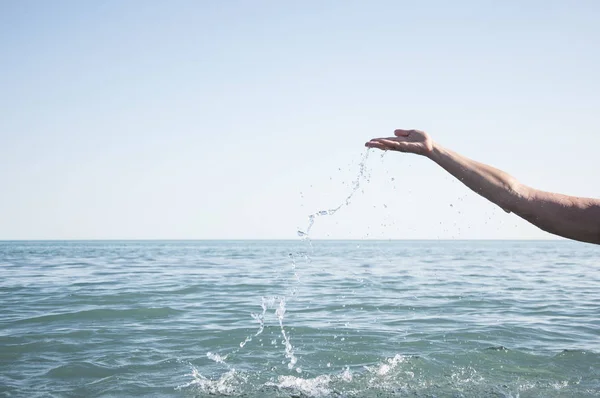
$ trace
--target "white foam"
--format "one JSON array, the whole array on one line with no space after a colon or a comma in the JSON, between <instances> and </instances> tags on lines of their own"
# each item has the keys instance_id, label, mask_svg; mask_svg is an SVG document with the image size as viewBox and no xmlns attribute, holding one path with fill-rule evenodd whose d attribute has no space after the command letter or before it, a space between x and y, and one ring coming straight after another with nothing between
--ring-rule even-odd
<instances>
[{"instance_id":1,"label":"white foam","mask_svg":"<svg viewBox=\"0 0 600 398\"><path fill-rule=\"evenodd\" d=\"M364 367L370 372L382 376L386 375L392 370L396 368L398 364L405 362L407 359L404 355L397 354L392 358L386 358L384 362L377 367Z\"/></svg>"},{"instance_id":2,"label":"white foam","mask_svg":"<svg viewBox=\"0 0 600 398\"><path fill-rule=\"evenodd\" d=\"M194 377L192 381L176 388L178 390L189 388L197 389L200 392L215 395L232 395L239 391L239 385L247 380L233 369L224 374L216 380L212 380L203 376L195 367L193 367L191 376Z\"/></svg>"},{"instance_id":3,"label":"white foam","mask_svg":"<svg viewBox=\"0 0 600 398\"><path fill-rule=\"evenodd\" d=\"M268 382L264 385L269 386L273 386L279 389L290 390L293 392L302 394L311 397L321 397L330 395L332 391L328 388L331 381L331 377L327 375L322 375L314 378L304 379L300 377L290 376L280 376L277 383Z\"/></svg>"},{"instance_id":4,"label":"white foam","mask_svg":"<svg viewBox=\"0 0 600 398\"><path fill-rule=\"evenodd\" d=\"M347 366L340 376L340 379L347 382L351 382L353 378L352 373L349 368Z\"/></svg>"}]
</instances>

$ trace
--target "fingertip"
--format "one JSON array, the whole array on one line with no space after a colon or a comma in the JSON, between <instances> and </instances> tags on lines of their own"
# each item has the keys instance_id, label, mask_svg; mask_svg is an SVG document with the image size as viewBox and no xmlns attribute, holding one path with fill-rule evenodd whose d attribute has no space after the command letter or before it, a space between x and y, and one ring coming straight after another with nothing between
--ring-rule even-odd
<instances>
[{"instance_id":1,"label":"fingertip","mask_svg":"<svg viewBox=\"0 0 600 398\"><path fill-rule=\"evenodd\" d=\"M394 132L395 135L401 137L399 136L406 137L409 135L409 130L400 129L396 129Z\"/></svg>"},{"instance_id":2,"label":"fingertip","mask_svg":"<svg viewBox=\"0 0 600 398\"><path fill-rule=\"evenodd\" d=\"M374 141L375 140L368 142L364 145L367 147L371 149L375 149L386 150L386 146L380 142Z\"/></svg>"}]
</instances>

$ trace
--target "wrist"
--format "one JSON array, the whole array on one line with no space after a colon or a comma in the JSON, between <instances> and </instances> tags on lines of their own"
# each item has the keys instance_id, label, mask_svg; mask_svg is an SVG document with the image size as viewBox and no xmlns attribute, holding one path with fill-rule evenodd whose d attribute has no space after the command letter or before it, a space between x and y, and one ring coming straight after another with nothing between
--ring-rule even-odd
<instances>
[{"instance_id":1,"label":"wrist","mask_svg":"<svg viewBox=\"0 0 600 398\"><path fill-rule=\"evenodd\" d=\"M427 151L423 154L425 156L437 163L441 156L444 150L440 145L433 141L431 141L431 144Z\"/></svg>"}]
</instances>

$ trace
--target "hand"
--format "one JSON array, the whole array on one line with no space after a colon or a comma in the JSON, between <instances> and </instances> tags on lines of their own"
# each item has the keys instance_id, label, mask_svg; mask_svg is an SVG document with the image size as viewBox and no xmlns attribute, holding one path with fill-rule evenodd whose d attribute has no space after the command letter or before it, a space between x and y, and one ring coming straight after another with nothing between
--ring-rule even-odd
<instances>
[{"instance_id":1,"label":"hand","mask_svg":"<svg viewBox=\"0 0 600 398\"><path fill-rule=\"evenodd\" d=\"M371 148L377 148L381 150L392 150L411 153L428 156L433 152L433 141L427 133L417 130L406 130L398 129L394 131L396 137L380 138L375 138L366 143L365 146Z\"/></svg>"}]
</instances>

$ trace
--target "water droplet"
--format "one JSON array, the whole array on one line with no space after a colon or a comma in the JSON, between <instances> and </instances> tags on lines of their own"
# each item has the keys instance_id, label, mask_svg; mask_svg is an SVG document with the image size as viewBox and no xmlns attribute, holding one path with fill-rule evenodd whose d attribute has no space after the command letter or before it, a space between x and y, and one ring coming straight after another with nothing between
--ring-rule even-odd
<instances>
[{"instance_id":1,"label":"water droplet","mask_svg":"<svg viewBox=\"0 0 600 398\"><path fill-rule=\"evenodd\" d=\"M300 230L298 230L297 233L299 237L303 237L307 235L306 233Z\"/></svg>"},{"instance_id":2,"label":"water droplet","mask_svg":"<svg viewBox=\"0 0 600 398\"><path fill-rule=\"evenodd\" d=\"M331 363L327 363L327 367L331 367Z\"/></svg>"}]
</instances>

